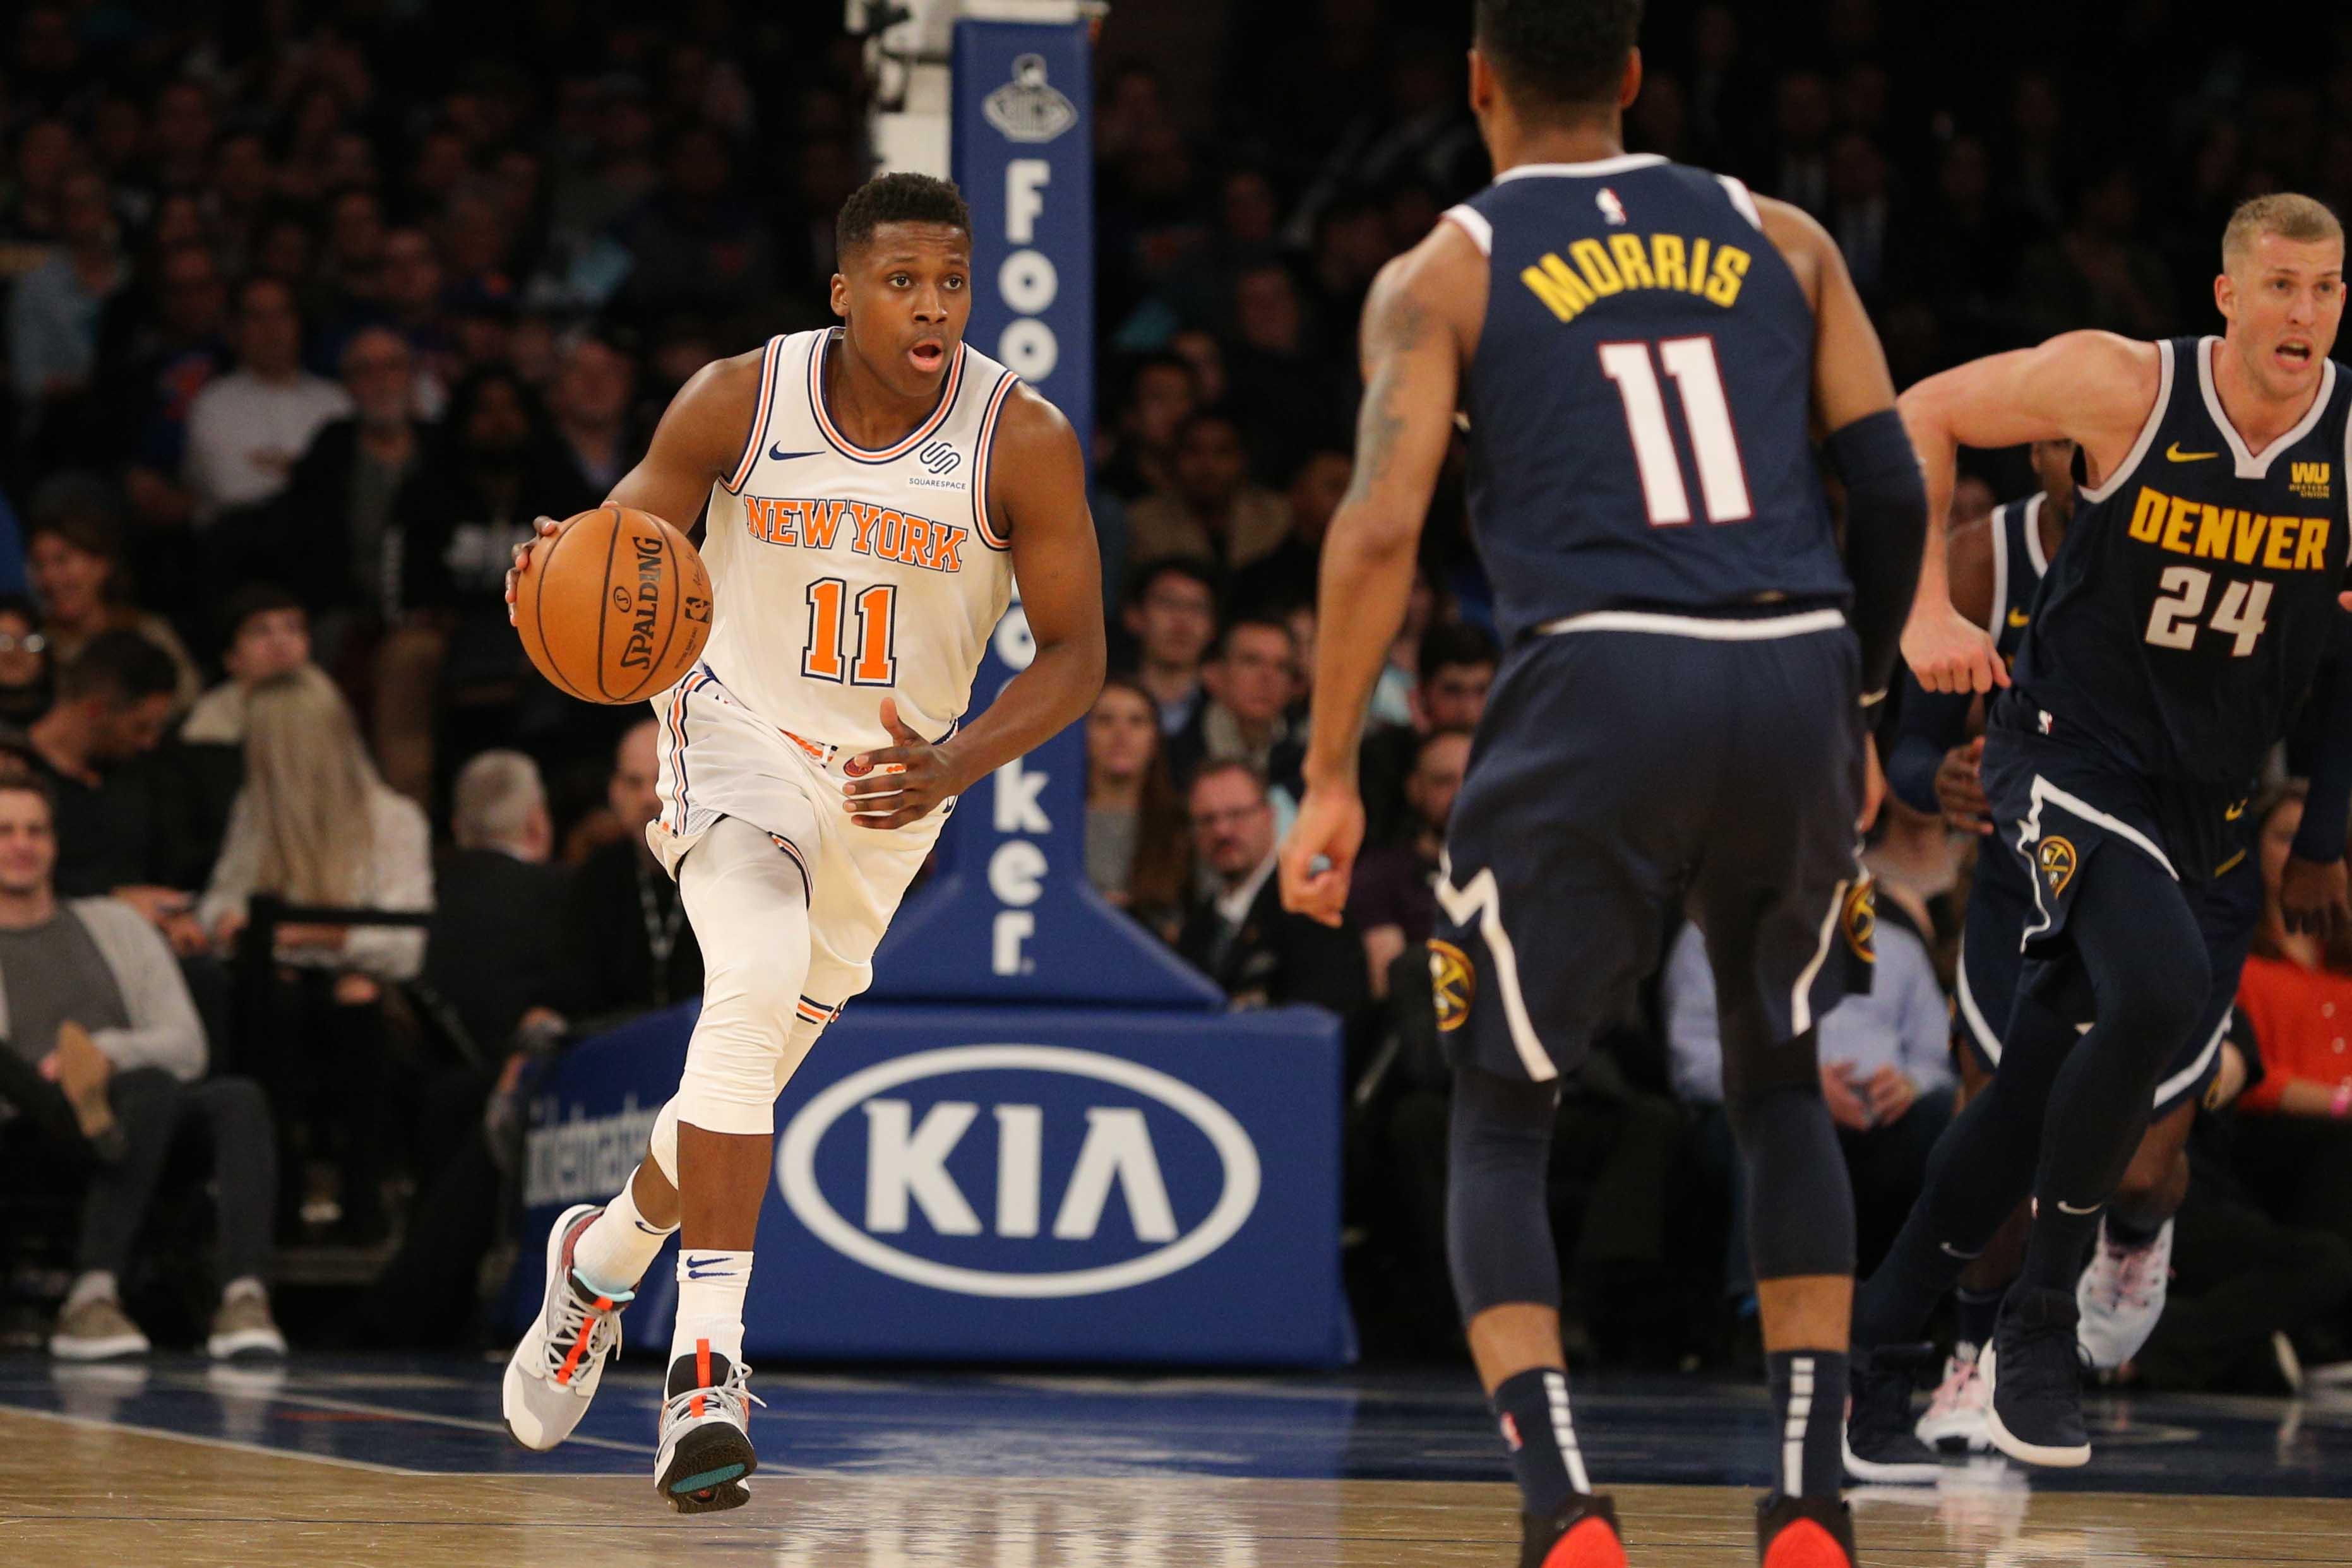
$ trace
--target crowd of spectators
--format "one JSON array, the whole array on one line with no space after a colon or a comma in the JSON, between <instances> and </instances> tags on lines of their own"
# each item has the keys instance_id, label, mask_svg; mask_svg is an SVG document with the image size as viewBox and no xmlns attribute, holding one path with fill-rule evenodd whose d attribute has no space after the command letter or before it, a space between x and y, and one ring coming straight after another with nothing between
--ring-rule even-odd
<instances>
[{"instance_id":1,"label":"crowd of spectators","mask_svg":"<svg viewBox=\"0 0 2352 1568\"><path fill-rule=\"evenodd\" d=\"M139 1235L214 1238L210 1294L175 1308L229 1351L272 1344L269 1246L333 1238L391 1252L379 1301L425 1301L367 1333L466 1332L535 1062L601 1021L698 992L695 939L639 831L655 812L652 724L567 700L530 674L503 618L501 572L533 518L592 505L632 462L668 396L704 361L828 319L832 214L866 172L861 70L835 6L559 5L264 7L234 23L161 6L26 0L0 48L0 1204L80 1206L61 1254L60 1354L106 1354L173 1310L131 1248ZM1441 1226L1445 1081L1423 956L1444 826L1497 661L1456 451L1432 507L1409 613L1377 687L1360 766L1370 832L1343 928L1286 915L1269 872L1297 795L1313 676L1314 567L1351 472L1355 319L1373 275L1488 174L1460 89L1467 6L1438 0L1114 6L1096 83L1097 380L1093 490L1116 671L1087 722L1087 875L1245 1006L1318 1002L1348 1024L1351 1279L1376 1352L1448 1354ZM2289 185L2352 206L2352 25L2338 20L2283 62L2189 34L2195 7L2166 0L1927 10L1866 1L1667 4L1653 6L1630 144L1727 171L1816 214L1840 240L1904 385L1959 359L2080 325L2155 335L2202 327L2220 219L2245 194ZM1688 1360L1737 1344L1748 1300L1700 944L1661 932L1661 972L1564 1099L1554 1194L1578 1327L1609 1354ZM2313 1265L2269 1301L2319 1354L2352 1327L2352 1152L2337 1008L2352 1009L2352 958L2277 933L2250 971L2240 1117L2272 1117L2279 1136L2204 1139L2179 1269L2213 1306L2149 1362L2186 1379L2236 1364L2194 1331L2245 1294L2245 1270ZM1865 1246L1883 1245L1951 1102L1943 1010L1971 843L1894 801L1874 831L1880 991L1827 1023L1823 1080L1864 1200ZM2022 455L1973 455L1959 514L2032 486Z\"/></svg>"}]
</instances>

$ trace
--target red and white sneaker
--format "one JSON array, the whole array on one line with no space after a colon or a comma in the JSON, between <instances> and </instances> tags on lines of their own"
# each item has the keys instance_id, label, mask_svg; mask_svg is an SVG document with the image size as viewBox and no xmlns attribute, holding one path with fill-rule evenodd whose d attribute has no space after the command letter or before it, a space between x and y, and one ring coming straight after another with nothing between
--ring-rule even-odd
<instances>
[{"instance_id":1,"label":"red and white sneaker","mask_svg":"<svg viewBox=\"0 0 2352 1568\"><path fill-rule=\"evenodd\" d=\"M553 1448L571 1435L590 1406L607 1360L617 1355L621 1347L620 1313L634 1293L603 1294L578 1276L572 1268L574 1249L589 1225L604 1212L602 1206L583 1204L565 1210L551 1228L547 1246L547 1287L542 1310L510 1356L503 1382L502 1408L509 1431L522 1447L541 1451Z\"/></svg>"}]
</instances>

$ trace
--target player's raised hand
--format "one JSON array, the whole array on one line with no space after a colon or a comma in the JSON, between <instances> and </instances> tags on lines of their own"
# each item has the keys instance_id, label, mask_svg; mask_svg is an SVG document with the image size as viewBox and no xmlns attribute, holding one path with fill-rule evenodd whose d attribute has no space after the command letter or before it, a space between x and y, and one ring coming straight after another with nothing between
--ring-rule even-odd
<instances>
[{"instance_id":1,"label":"player's raised hand","mask_svg":"<svg viewBox=\"0 0 2352 1568\"><path fill-rule=\"evenodd\" d=\"M2347 872L2343 860L2322 862L2307 861L2290 853L2280 873L2279 896L2283 924L2290 933L2330 936L2352 922L2352 897L2347 897Z\"/></svg>"},{"instance_id":2,"label":"player's raised hand","mask_svg":"<svg viewBox=\"0 0 2352 1568\"><path fill-rule=\"evenodd\" d=\"M885 695L880 702L879 719L897 745L853 756L842 765L850 780L844 785L844 807L856 825L880 830L894 829L920 819L965 787L943 747L931 744L901 720L893 696Z\"/></svg>"},{"instance_id":3,"label":"player's raised hand","mask_svg":"<svg viewBox=\"0 0 2352 1568\"><path fill-rule=\"evenodd\" d=\"M1926 690L1943 694L1982 693L2011 685L2008 672L1990 634L1948 605L1939 610L1913 615L1904 630L1900 644L1904 657Z\"/></svg>"},{"instance_id":4,"label":"player's raised hand","mask_svg":"<svg viewBox=\"0 0 2352 1568\"><path fill-rule=\"evenodd\" d=\"M1310 786L1279 854L1280 892L1284 908L1336 928L1341 922L1354 863L1365 835L1365 814L1360 796L1351 787Z\"/></svg>"},{"instance_id":5,"label":"player's raised hand","mask_svg":"<svg viewBox=\"0 0 2352 1568\"><path fill-rule=\"evenodd\" d=\"M504 596L510 626L515 623L519 578L529 565L533 549L540 539L552 537L560 529L559 520L542 515L534 519L535 538L513 547L513 562L505 576Z\"/></svg>"},{"instance_id":6,"label":"player's raised hand","mask_svg":"<svg viewBox=\"0 0 2352 1568\"><path fill-rule=\"evenodd\" d=\"M1987 836L1994 831L1989 800L1983 790L1980 773L1984 737L1979 736L1965 745L1949 749L1939 765L1934 781L1936 794L1949 826L1963 831Z\"/></svg>"}]
</instances>

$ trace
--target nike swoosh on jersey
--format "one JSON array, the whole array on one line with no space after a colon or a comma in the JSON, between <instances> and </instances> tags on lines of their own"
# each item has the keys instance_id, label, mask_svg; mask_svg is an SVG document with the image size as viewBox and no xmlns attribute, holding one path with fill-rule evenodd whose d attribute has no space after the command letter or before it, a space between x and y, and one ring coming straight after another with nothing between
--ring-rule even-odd
<instances>
[{"instance_id":1,"label":"nike swoosh on jersey","mask_svg":"<svg viewBox=\"0 0 2352 1568\"><path fill-rule=\"evenodd\" d=\"M2225 821L2233 821L2241 819L2243 815L2248 802L2243 800L2225 809L2224 816Z\"/></svg>"},{"instance_id":2,"label":"nike swoosh on jersey","mask_svg":"<svg viewBox=\"0 0 2352 1568\"><path fill-rule=\"evenodd\" d=\"M770 449L769 457L774 461L787 461L808 456L820 455L815 450L793 452L782 451L781 443Z\"/></svg>"},{"instance_id":3,"label":"nike swoosh on jersey","mask_svg":"<svg viewBox=\"0 0 2352 1568\"><path fill-rule=\"evenodd\" d=\"M2031 618L2030 613L2021 609L2012 609L2008 612L2007 624L2013 629L2022 629L2030 623Z\"/></svg>"},{"instance_id":4,"label":"nike swoosh on jersey","mask_svg":"<svg viewBox=\"0 0 2352 1568\"><path fill-rule=\"evenodd\" d=\"M2097 1212L2105 1205L2095 1204L2083 1207L2077 1207L2063 1200L2057 1200L2056 1206L2061 1212L2070 1216L2080 1217L2086 1217Z\"/></svg>"},{"instance_id":5,"label":"nike swoosh on jersey","mask_svg":"<svg viewBox=\"0 0 2352 1568\"><path fill-rule=\"evenodd\" d=\"M2218 451L2198 452L2182 452L2176 440L2168 444L2165 455L2168 461L2179 463L2190 462L2218 457Z\"/></svg>"}]
</instances>

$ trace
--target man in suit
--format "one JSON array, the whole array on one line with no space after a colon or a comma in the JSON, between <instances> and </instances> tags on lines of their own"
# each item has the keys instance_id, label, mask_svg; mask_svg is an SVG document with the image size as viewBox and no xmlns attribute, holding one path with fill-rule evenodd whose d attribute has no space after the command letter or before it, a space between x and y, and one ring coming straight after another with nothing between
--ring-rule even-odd
<instances>
[{"instance_id":1,"label":"man in suit","mask_svg":"<svg viewBox=\"0 0 2352 1568\"><path fill-rule=\"evenodd\" d=\"M1362 940L1350 925L1333 927L1282 910L1275 871L1276 840L1274 812L1264 777L1244 762L1228 760L1207 763L1191 784L1189 810L1198 858L1214 873L1217 892L1194 901L1176 943L1180 954L1215 980L1236 1008L1308 1002L1325 1006L1354 1024L1369 1003L1370 994Z\"/></svg>"},{"instance_id":2,"label":"man in suit","mask_svg":"<svg viewBox=\"0 0 2352 1568\"><path fill-rule=\"evenodd\" d=\"M656 722L648 717L624 734L616 748L606 800L624 831L589 855L577 871L570 901L568 948L578 968L578 1005L583 1015L624 1015L670 1005L699 994L703 982L703 962L693 931L685 921L675 882L660 871L647 845L644 829L657 815Z\"/></svg>"}]
</instances>

